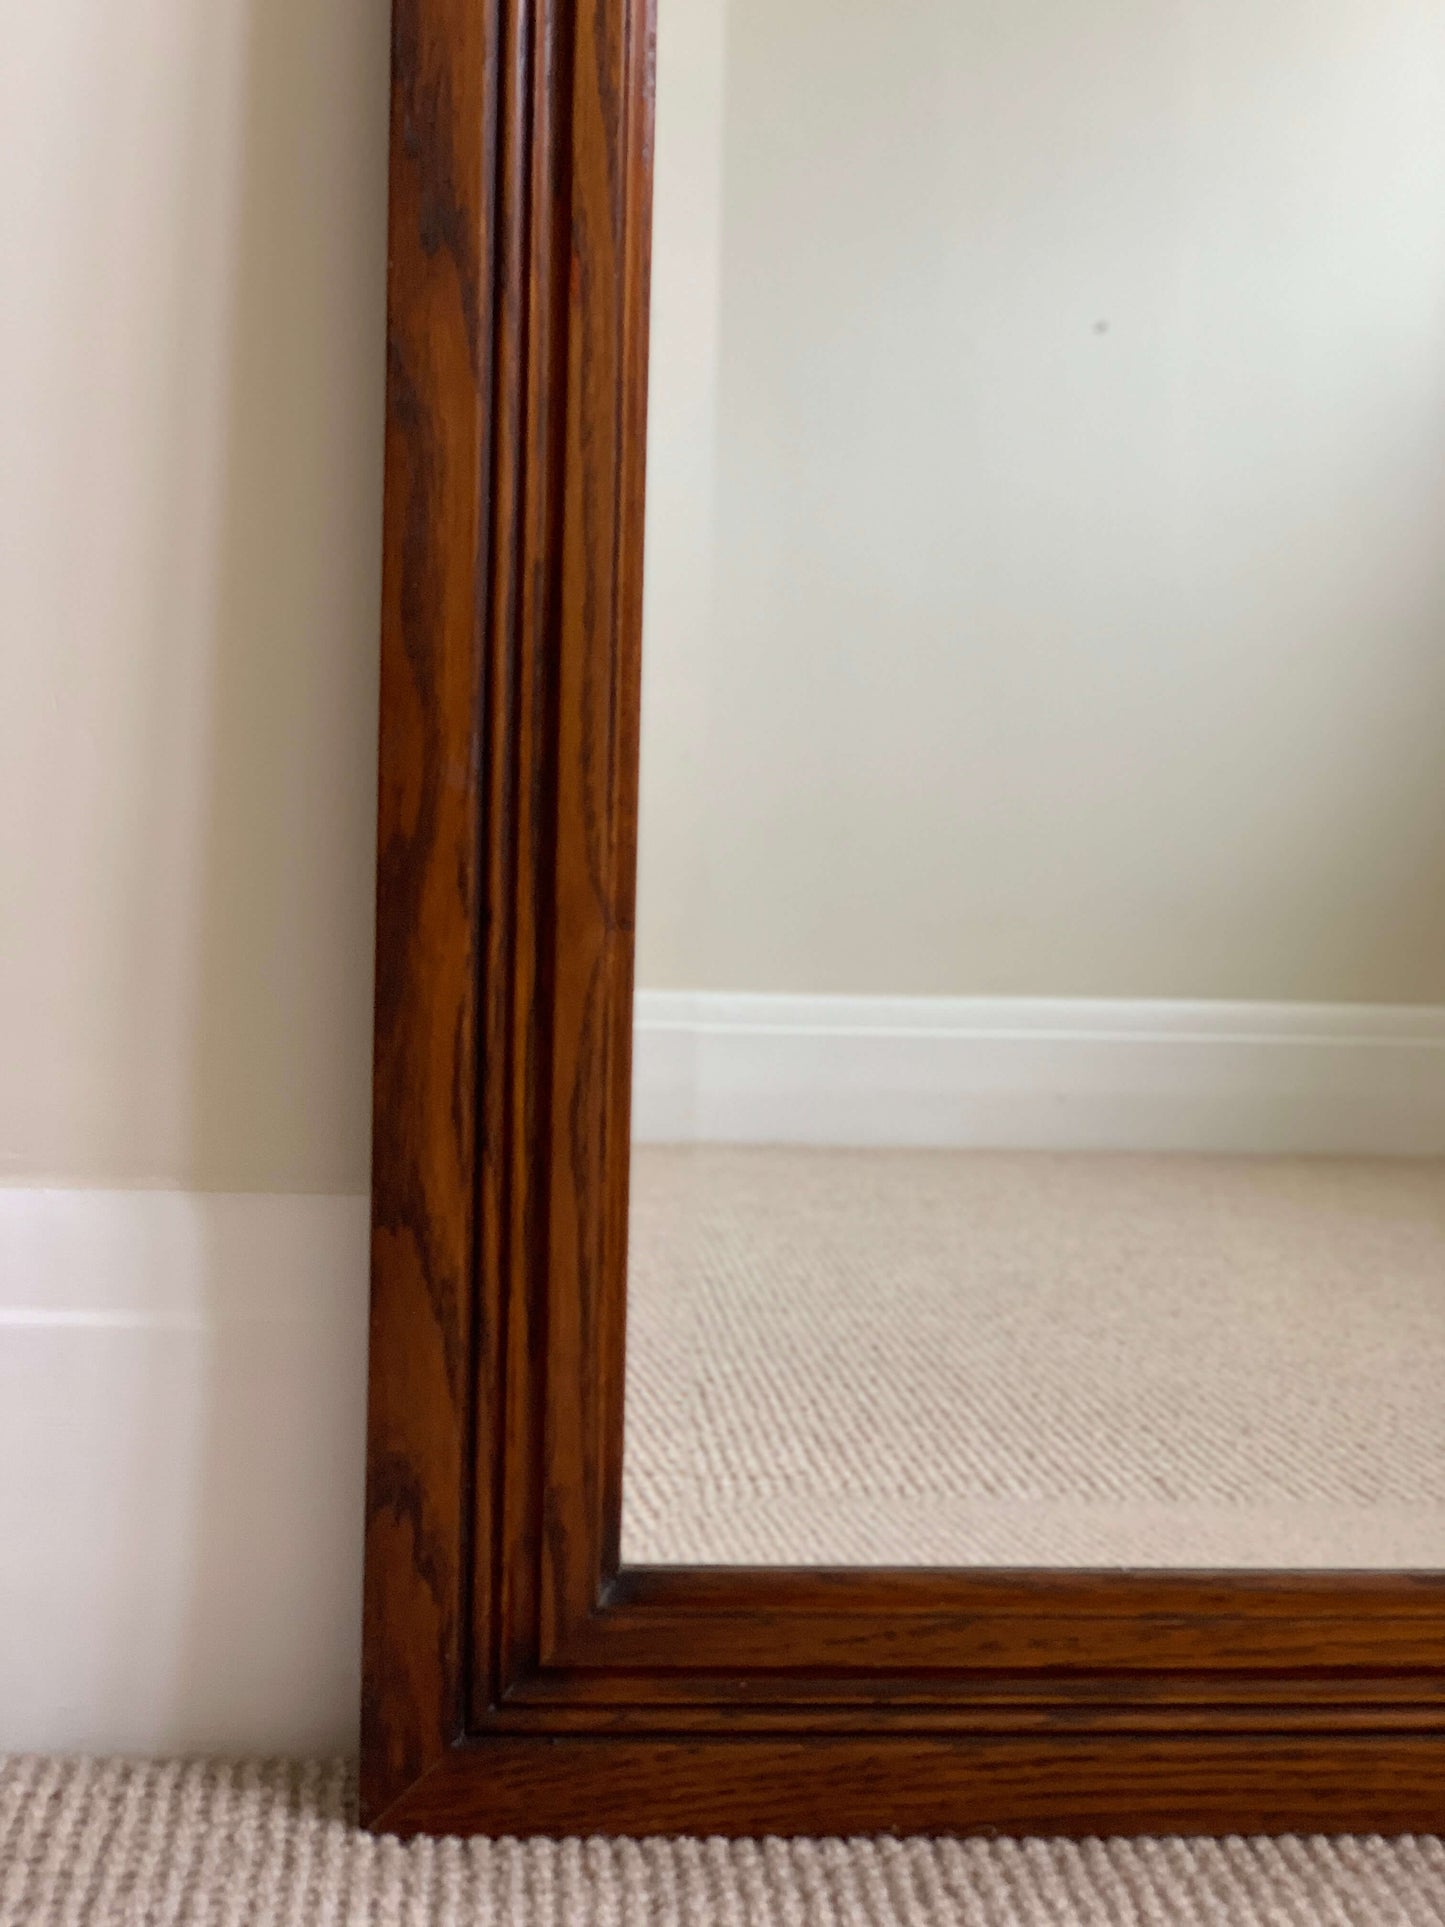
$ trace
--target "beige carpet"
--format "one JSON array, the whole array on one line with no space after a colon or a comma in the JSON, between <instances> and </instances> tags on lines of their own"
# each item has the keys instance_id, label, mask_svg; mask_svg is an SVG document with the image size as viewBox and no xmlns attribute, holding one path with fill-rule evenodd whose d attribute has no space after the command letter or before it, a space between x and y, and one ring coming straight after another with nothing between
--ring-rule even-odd
<instances>
[{"instance_id":1,"label":"beige carpet","mask_svg":"<svg viewBox=\"0 0 1445 1927\"><path fill-rule=\"evenodd\" d=\"M353 1829L349 1772L340 1764L224 1766L41 1761L0 1762L0 1927L896 1927L1439 1927L1445 1920L1445 1843L1433 1838L1058 1842L578 1840L548 1842L377 1841Z\"/></svg>"},{"instance_id":2,"label":"beige carpet","mask_svg":"<svg viewBox=\"0 0 1445 1927\"><path fill-rule=\"evenodd\" d=\"M631 1562L1445 1567L1445 1164L1435 1162L741 1149L640 1149L634 1161L623 1555Z\"/></svg>"},{"instance_id":3,"label":"beige carpet","mask_svg":"<svg viewBox=\"0 0 1445 1927\"><path fill-rule=\"evenodd\" d=\"M1445 1167L1430 1165L712 1151L644 1153L637 1162L625 1548L631 1559L1445 1564ZM377 1841L355 1830L345 1765L0 1762L0 1927L749 1927L1405 1927L1445 1927L1445 1843L1435 1839L1040 1841Z\"/></svg>"}]
</instances>

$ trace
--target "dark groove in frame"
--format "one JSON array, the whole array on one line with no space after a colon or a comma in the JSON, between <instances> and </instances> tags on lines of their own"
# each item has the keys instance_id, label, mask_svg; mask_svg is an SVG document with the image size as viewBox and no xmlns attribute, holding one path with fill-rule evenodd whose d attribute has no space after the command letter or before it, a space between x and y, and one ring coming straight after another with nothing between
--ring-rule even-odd
<instances>
[{"instance_id":1,"label":"dark groove in frame","mask_svg":"<svg viewBox=\"0 0 1445 1927\"><path fill-rule=\"evenodd\" d=\"M532 975L526 1046L519 1052L522 1110L513 1153L514 1177L524 1190L526 1211L513 1225L523 1236L509 1275L527 1312L525 1349L509 1357L508 1396L515 1400L528 1480L521 1535L504 1546L503 1571L512 1580L496 1609L511 1657L499 1685L503 1696L538 1663L544 1550L541 1526L545 1452L544 1382L550 1337L548 1278L552 1240L544 1165L536 1150L549 1141L554 1125L553 1028L534 1018L553 1006L556 924L553 882L557 863L556 772L558 677L551 644L561 597L562 453L566 389L566 332L547 305L560 280L569 185L566 145L557 138L558 100L565 97L567 65L558 48L553 7L534 7L527 74L525 123L530 137L524 152L524 310L532 324L523 341L524 406L518 423L527 504L518 563L519 608L524 611L517 680L527 722L517 739L535 746L526 779L527 821L533 825L524 880Z\"/></svg>"},{"instance_id":2,"label":"dark groove in frame","mask_svg":"<svg viewBox=\"0 0 1445 1927\"><path fill-rule=\"evenodd\" d=\"M473 611L480 665L481 709L476 730L478 799L486 795L493 781L491 746L485 739L485 720L498 702L493 653L488 646L488 608L480 593L483 581L495 580L500 547L495 465L500 380L497 347L501 332L497 307L501 297L502 237L495 172L489 165L484 173L482 217L486 240L486 359L478 371L480 392L488 400L478 454L479 470L487 480L481 521L486 534L485 573L474 587ZM472 1625L480 1559L492 1521L482 1508L490 1463L499 1462L506 1419L499 1400L485 1404L476 1394L481 1385L487 1314L497 1310L484 1305L473 1290L469 1327L466 1383L473 1389L465 1415L470 1458L462 1479L463 1555L459 1622L464 1628ZM487 946L484 934L475 946L473 1062L474 1096L484 1088L491 1003ZM484 1114L472 1148L472 1278L482 1271L489 1210L482 1167L489 1134ZM463 1707L476 1700L480 1672L483 1693L490 1700L492 1654L470 1637L462 1643L459 1689ZM484 113L488 122L496 118L499 79L497 0L485 0ZM474 826L474 862L485 902L488 886L484 823L486 811L479 803ZM483 1427L483 1412L490 1412L491 1425ZM458 1739L466 1730L458 1719Z\"/></svg>"},{"instance_id":3,"label":"dark groove in frame","mask_svg":"<svg viewBox=\"0 0 1445 1927\"><path fill-rule=\"evenodd\" d=\"M1361 1830L1445 1827L1445 1577L1439 1574L619 1569L630 1042L653 28L649 0L394 0L373 1266L361 1800L368 1825L412 1831Z\"/></svg>"},{"instance_id":4,"label":"dark groove in frame","mask_svg":"<svg viewBox=\"0 0 1445 1927\"><path fill-rule=\"evenodd\" d=\"M527 19L502 8L498 21L497 150L494 164L498 218L494 315L498 334L497 379L493 393L499 569L490 589L488 650L496 694L491 722L493 774L490 798L495 835L488 841L486 1034L491 1054L479 1067L479 1092L483 1094L491 1137L479 1147L488 1179L487 1256L491 1268L481 1275L493 1313L495 1349L486 1362L499 1422L488 1470L489 1537L478 1531L478 1549L489 1559L488 1584L473 1594L473 1640L488 1662L484 1690L466 1702L467 1709L496 1701L507 1666L498 1624L477 1617L501 1587L506 1494L503 1445L510 1422L505 1361L512 1339L512 1293L506 1288L513 1261L516 1208L508 1149L514 1140L516 1098L511 1070L516 1042L510 926L499 910L514 891L515 826L519 804L512 746L518 732L518 666L506 641L515 622L516 557L521 536L522 494L516 463L516 419L526 374L511 372L526 334L518 312L521 265L511 258L518 245L516 159L528 146L516 130L519 64L525 60L521 38Z\"/></svg>"},{"instance_id":5,"label":"dark groove in frame","mask_svg":"<svg viewBox=\"0 0 1445 1927\"><path fill-rule=\"evenodd\" d=\"M499 1634L476 1637L477 1566L486 1558L485 1586L489 1598L498 1594L502 1574L503 1444L507 1426L506 1381L495 1360L506 1355L510 1319L508 1293L500 1291L491 1305L495 1355L486 1360L487 1376L496 1386L495 1420L484 1458L479 1437L474 1494L472 1580L465 1603L465 1619L475 1629L469 1645L479 1661L463 1682L463 1708L490 1708L497 1700L503 1660ZM500 487L498 450L515 404L503 376L503 350L517 331L511 323L507 250L514 223L507 169L500 154L490 182L493 229L491 442L493 555L508 561L492 571L492 580L511 579L519 526L515 494ZM478 997L484 1020L478 1025L477 1091L485 1090L490 1059L509 1064L514 1041L510 998L497 981L495 903L510 893L510 874L497 875L496 866L510 850L510 838L499 838L491 865L479 817L479 862L487 881L488 933ZM505 1186L486 1186L483 1167L492 1145L513 1141L512 1092L493 1084L492 1111L484 1123L477 1149L479 1271L486 1252L499 1278L506 1275L511 1247ZM497 647L495 628L511 615L494 594L492 604L478 604L487 637L488 711L507 716L506 737L514 738L517 695L511 667ZM516 44L525 17L494 14L491 111L504 131L509 122L520 54ZM509 825L515 820L512 761L492 744L489 760L489 801L493 819ZM483 1348L475 1345L470 1366L479 1408L484 1366ZM514 146L525 152L526 142L512 135Z\"/></svg>"}]
</instances>

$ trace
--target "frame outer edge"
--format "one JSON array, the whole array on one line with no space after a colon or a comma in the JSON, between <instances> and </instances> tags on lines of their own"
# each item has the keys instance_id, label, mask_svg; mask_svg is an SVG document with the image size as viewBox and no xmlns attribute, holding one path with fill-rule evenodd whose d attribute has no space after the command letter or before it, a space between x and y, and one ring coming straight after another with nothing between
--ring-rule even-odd
<instances>
[{"instance_id":1,"label":"frame outer edge","mask_svg":"<svg viewBox=\"0 0 1445 1927\"><path fill-rule=\"evenodd\" d=\"M375 1817L444 1756L459 1732L466 1657L462 1628L466 1577L475 1220L479 735L483 709L480 609L486 585L489 439L493 8L487 0L393 0L377 891L372 1260L363 1650L361 1811Z\"/></svg>"}]
</instances>

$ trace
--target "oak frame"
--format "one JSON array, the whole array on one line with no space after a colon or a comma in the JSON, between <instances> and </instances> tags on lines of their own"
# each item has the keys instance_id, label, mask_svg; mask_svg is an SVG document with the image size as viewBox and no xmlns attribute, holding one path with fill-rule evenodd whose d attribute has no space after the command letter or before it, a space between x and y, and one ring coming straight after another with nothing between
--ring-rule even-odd
<instances>
[{"instance_id":1,"label":"oak frame","mask_svg":"<svg viewBox=\"0 0 1445 1927\"><path fill-rule=\"evenodd\" d=\"M361 1801L366 1824L393 1832L763 1832L1429 1829L1445 1826L1445 1580L1441 1576L619 1569L618 1551L652 93L651 0L394 0L373 1247Z\"/></svg>"}]
</instances>

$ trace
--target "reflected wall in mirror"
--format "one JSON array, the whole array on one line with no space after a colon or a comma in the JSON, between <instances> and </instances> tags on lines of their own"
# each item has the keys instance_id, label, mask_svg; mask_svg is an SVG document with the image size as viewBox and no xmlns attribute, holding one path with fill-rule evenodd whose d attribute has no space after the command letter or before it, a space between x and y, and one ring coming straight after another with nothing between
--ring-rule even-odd
<instances>
[{"instance_id":1,"label":"reflected wall in mirror","mask_svg":"<svg viewBox=\"0 0 1445 1927\"><path fill-rule=\"evenodd\" d=\"M1445 9L1408 0L1235 0L1206 10L1065 0L927 0L901 13L872 1L660 0L623 1558L641 1563L1433 1568L1445 1566L1445 312Z\"/></svg>"}]
</instances>

